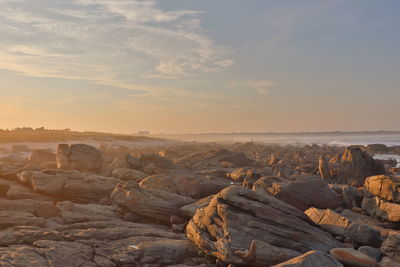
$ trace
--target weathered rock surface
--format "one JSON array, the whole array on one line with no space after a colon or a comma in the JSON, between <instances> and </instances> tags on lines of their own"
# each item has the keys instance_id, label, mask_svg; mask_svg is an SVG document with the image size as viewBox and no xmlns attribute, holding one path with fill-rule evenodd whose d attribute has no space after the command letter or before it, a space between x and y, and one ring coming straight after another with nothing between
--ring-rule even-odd
<instances>
[{"instance_id":1,"label":"weathered rock surface","mask_svg":"<svg viewBox=\"0 0 400 267\"><path fill-rule=\"evenodd\" d=\"M400 232L396 232L392 231L394 232L390 232L388 237L383 243L381 247L381 252L392 260L400 263Z\"/></svg>"},{"instance_id":2,"label":"weathered rock surface","mask_svg":"<svg viewBox=\"0 0 400 267\"><path fill-rule=\"evenodd\" d=\"M17 226L0 231L0 247L3 247L13 245L30 245L39 240L56 240L60 241L64 240L64 235L60 232L55 230L45 229L36 226Z\"/></svg>"},{"instance_id":3,"label":"weathered rock surface","mask_svg":"<svg viewBox=\"0 0 400 267\"><path fill-rule=\"evenodd\" d=\"M319 161L319 171L322 179L327 180L325 181L330 181L332 178L330 171L329 165L327 160L325 156L320 156Z\"/></svg>"},{"instance_id":4,"label":"weathered rock surface","mask_svg":"<svg viewBox=\"0 0 400 267\"><path fill-rule=\"evenodd\" d=\"M44 149L40 149L36 150L33 150L28 160L29 160L30 163L34 164L39 165L43 163L50 162L55 163L56 161L56 154L51 151Z\"/></svg>"},{"instance_id":5,"label":"weathered rock surface","mask_svg":"<svg viewBox=\"0 0 400 267\"><path fill-rule=\"evenodd\" d=\"M212 151L207 152L203 153L196 153L185 157L178 161L177 163L182 166L185 166L192 169L202 169L214 166L221 166L221 163L226 162L230 163L236 167L242 167L251 165L251 159L247 158L245 154L241 152L235 152L223 149L222 150Z\"/></svg>"},{"instance_id":6,"label":"weathered rock surface","mask_svg":"<svg viewBox=\"0 0 400 267\"><path fill-rule=\"evenodd\" d=\"M380 267L400 267L400 261L397 261L389 257L383 257L379 264Z\"/></svg>"},{"instance_id":7,"label":"weathered rock surface","mask_svg":"<svg viewBox=\"0 0 400 267\"><path fill-rule=\"evenodd\" d=\"M361 186L364 184L365 178L371 176L386 173L383 165L379 160L374 160L371 156L364 152L359 148L354 146L349 146L345 151L342 157L340 169L338 175L338 182L341 183L357 186Z\"/></svg>"},{"instance_id":8,"label":"weathered rock surface","mask_svg":"<svg viewBox=\"0 0 400 267\"><path fill-rule=\"evenodd\" d=\"M11 200L16 199L29 199L43 201L51 201L55 200L52 197L40 194L34 192L32 188L22 184L16 181L12 181L8 180L0 179L0 185L4 185L8 187L8 189L5 196L4 197Z\"/></svg>"},{"instance_id":9,"label":"weathered rock surface","mask_svg":"<svg viewBox=\"0 0 400 267\"><path fill-rule=\"evenodd\" d=\"M303 253L314 249L326 252L335 247L342 246L328 234L310 224L307 217L297 209L277 199L271 195L257 192L238 186L232 186L215 195L209 205L202 209L198 210L188 225L186 231L188 238L203 251L227 263L242 264L247 263L243 256L243 251L250 250L252 242L265 242L279 250L291 251L295 253ZM264 265L269 265L269 262L264 262ZM258 262L257 258L252 260Z\"/></svg>"},{"instance_id":10,"label":"weathered rock surface","mask_svg":"<svg viewBox=\"0 0 400 267\"><path fill-rule=\"evenodd\" d=\"M56 158L57 162L57 167L60 169L70 170L89 171L95 171L99 170L102 166L102 155L100 151L94 147L89 145L83 144L77 144L69 145L65 144L61 144L58 146Z\"/></svg>"},{"instance_id":11,"label":"weathered rock surface","mask_svg":"<svg viewBox=\"0 0 400 267\"><path fill-rule=\"evenodd\" d=\"M270 176L271 177L263 177L253 184L253 190L262 192L265 191L273 195L277 198L303 211L311 207L326 208L334 209L340 205L341 201L337 193L330 189L326 182L318 177L312 177L302 178L295 181L291 181L283 178Z\"/></svg>"},{"instance_id":12,"label":"weathered rock surface","mask_svg":"<svg viewBox=\"0 0 400 267\"><path fill-rule=\"evenodd\" d=\"M214 196L215 195L212 195L205 198L199 200L193 203L186 205L181 208L181 214L185 217L189 219L193 217L197 211L197 210L205 207L208 206L211 200Z\"/></svg>"},{"instance_id":13,"label":"weathered rock surface","mask_svg":"<svg viewBox=\"0 0 400 267\"><path fill-rule=\"evenodd\" d=\"M393 222L400 222L400 178L395 176L390 176L380 175L378 176L373 176L366 179L364 187L365 189L365 193L364 198L362 204L362 208L367 211L370 215L375 216Z\"/></svg>"},{"instance_id":14,"label":"weathered rock surface","mask_svg":"<svg viewBox=\"0 0 400 267\"><path fill-rule=\"evenodd\" d=\"M375 259L372 258L366 255L351 248L335 248L330 251L330 254L340 262L346 266L353 267L377 267L378 265Z\"/></svg>"},{"instance_id":15,"label":"weathered rock surface","mask_svg":"<svg viewBox=\"0 0 400 267\"><path fill-rule=\"evenodd\" d=\"M366 224L359 221L354 221L354 222L343 216L342 216L334 211L327 209L324 210L315 208L311 208L305 211L305 213L313 222L317 224L323 229L333 234L342 236L347 237L359 243L366 245L370 245L375 247L379 247L381 243L380 232L374 228Z\"/></svg>"},{"instance_id":16,"label":"weathered rock surface","mask_svg":"<svg viewBox=\"0 0 400 267\"><path fill-rule=\"evenodd\" d=\"M113 177L121 180L126 181L132 180L138 183L142 181L144 179L150 175L147 175L147 174L140 171L135 170L127 168L116 168L112 171L111 176Z\"/></svg>"},{"instance_id":17,"label":"weathered rock surface","mask_svg":"<svg viewBox=\"0 0 400 267\"><path fill-rule=\"evenodd\" d=\"M365 181L364 187L367 192L374 196L376 196L383 200L395 203L400 203L400 177L383 175L374 176L368 177Z\"/></svg>"},{"instance_id":18,"label":"weathered rock surface","mask_svg":"<svg viewBox=\"0 0 400 267\"><path fill-rule=\"evenodd\" d=\"M257 240L253 240L249 249L244 251L236 251L235 254L242 258L246 264L253 266L261 266L267 263L270 265L277 263L281 263L282 262L300 255L301 253L293 250L284 248L276 247L265 242Z\"/></svg>"},{"instance_id":19,"label":"weathered rock surface","mask_svg":"<svg viewBox=\"0 0 400 267\"><path fill-rule=\"evenodd\" d=\"M400 204L389 202L379 199L379 197L373 196L365 196L362 203L362 208L366 211L372 216L376 216L385 220L393 222L400 222Z\"/></svg>"},{"instance_id":20,"label":"weathered rock surface","mask_svg":"<svg viewBox=\"0 0 400 267\"><path fill-rule=\"evenodd\" d=\"M340 184L329 184L329 187L337 193L340 197L342 201L342 205L348 208L356 207L360 207L364 196L364 193L356 188L352 186Z\"/></svg>"},{"instance_id":21,"label":"weathered rock surface","mask_svg":"<svg viewBox=\"0 0 400 267\"><path fill-rule=\"evenodd\" d=\"M175 194L183 196L189 197L196 194L197 188L194 182L189 178L183 175L176 175L172 176L164 175L152 175L142 180L139 184L142 187L148 189L152 189L166 191Z\"/></svg>"},{"instance_id":22,"label":"weathered rock surface","mask_svg":"<svg viewBox=\"0 0 400 267\"><path fill-rule=\"evenodd\" d=\"M374 259L378 262L380 261L382 255L379 248L375 248L370 246L362 246L358 248L358 251Z\"/></svg>"},{"instance_id":23,"label":"weathered rock surface","mask_svg":"<svg viewBox=\"0 0 400 267\"><path fill-rule=\"evenodd\" d=\"M71 224L84 222L97 221L112 221L114 220L119 221L121 220L114 212L111 206L101 205L93 203L87 204L77 204L67 201L62 202L58 202L57 207L60 211L60 216L64 224Z\"/></svg>"},{"instance_id":24,"label":"weathered rock surface","mask_svg":"<svg viewBox=\"0 0 400 267\"><path fill-rule=\"evenodd\" d=\"M76 171L52 170L45 170L43 171L25 171L20 174L20 181L25 184L29 185L35 192L52 196L58 199L65 200L69 200L75 202L84 202L82 203L98 202L104 198L108 198L116 185L122 181L111 177L105 177L92 174L83 174Z\"/></svg>"},{"instance_id":25,"label":"weathered rock surface","mask_svg":"<svg viewBox=\"0 0 400 267\"><path fill-rule=\"evenodd\" d=\"M126 209L130 212L146 219L168 224L171 215L179 215L181 206L182 207L195 201L193 199L185 197L165 191L141 188L137 183L131 181L127 183L116 186L111 196L114 204Z\"/></svg>"},{"instance_id":26,"label":"weathered rock surface","mask_svg":"<svg viewBox=\"0 0 400 267\"><path fill-rule=\"evenodd\" d=\"M320 266L329 267L343 267L343 265L330 255L319 251L313 250L299 256L291 259L287 261L273 266L274 267L322 267Z\"/></svg>"}]
</instances>

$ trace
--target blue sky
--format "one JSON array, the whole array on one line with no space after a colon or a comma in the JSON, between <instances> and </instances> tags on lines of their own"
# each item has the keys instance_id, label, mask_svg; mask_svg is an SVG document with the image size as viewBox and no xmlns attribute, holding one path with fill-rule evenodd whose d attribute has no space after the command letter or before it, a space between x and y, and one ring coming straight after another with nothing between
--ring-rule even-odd
<instances>
[{"instance_id":1,"label":"blue sky","mask_svg":"<svg viewBox=\"0 0 400 267\"><path fill-rule=\"evenodd\" d=\"M173 133L194 132L372 130L400 130L399 118L400 76L400 2L396 0L375 1L371 0L201 0L147 0L0 0L0 99L0 128L10 128L24 125L93 130L128 133L144 130Z\"/></svg>"}]
</instances>

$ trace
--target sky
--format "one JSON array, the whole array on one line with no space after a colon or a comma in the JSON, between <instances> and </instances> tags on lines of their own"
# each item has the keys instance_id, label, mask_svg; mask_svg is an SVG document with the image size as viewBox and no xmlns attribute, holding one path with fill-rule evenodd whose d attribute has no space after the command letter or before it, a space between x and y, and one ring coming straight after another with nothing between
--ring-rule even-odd
<instances>
[{"instance_id":1,"label":"sky","mask_svg":"<svg viewBox=\"0 0 400 267\"><path fill-rule=\"evenodd\" d=\"M145 130L155 133L252 132L400 130L400 1L394 0L123 0L0 0L0 129L26 126L59 129L89 130L118 133L134 133Z\"/></svg>"}]
</instances>

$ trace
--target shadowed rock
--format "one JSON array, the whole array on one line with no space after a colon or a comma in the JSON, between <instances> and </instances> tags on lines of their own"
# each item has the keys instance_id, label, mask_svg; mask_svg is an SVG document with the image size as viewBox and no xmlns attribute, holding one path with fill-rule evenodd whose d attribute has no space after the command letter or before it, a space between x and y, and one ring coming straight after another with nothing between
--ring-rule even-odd
<instances>
[{"instance_id":1,"label":"shadowed rock","mask_svg":"<svg viewBox=\"0 0 400 267\"><path fill-rule=\"evenodd\" d=\"M274 267L322 267L320 266L327 267L343 267L343 265L330 255L319 251L313 250L299 256L291 259L287 261L273 266Z\"/></svg>"},{"instance_id":2,"label":"shadowed rock","mask_svg":"<svg viewBox=\"0 0 400 267\"><path fill-rule=\"evenodd\" d=\"M366 177L373 175L382 174L386 172L383 165L379 160L374 160L371 156L364 152L358 147L350 146L345 151L342 157L340 169L338 175L338 182L341 183L357 186L362 186L364 183Z\"/></svg>"},{"instance_id":3,"label":"shadowed rock","mask_svg":"<svg viewBox=\"0 0 400 267\"><path fill-rule=\"evenodd\" d=\"M314 177L300 178L294 182L283 178L270 176L271 177L263 177L253 184L253 190L262 192L265 191L273 195L277 198L303 211L310 207L327 208L334 209L340 205L341 201L337 193L329 188L326 182L318 177Z\"/></svg>"},{"instance_id":4,"label":"shadowed rock","mask_svg":"<svg viewBox=\"0 0 400 267\"><path fill-rule=\"evenodd\" d=\"M370 245L374 247L379 247L381 243L380 232L368 225L360 221L352 221L345 217L329 209L323 210L321 209L311 208L305 211L305 213L312 221L320 226L324 230L336 235L347 237L359 243L366 245Z\"/></svg>"},{"instance_id":5,"label":"shadowed rock","mask_svg":"<svg viewBox=\"0 0 400 267\"><path fill-rule=\"evenodd\" d=\"M378 265L375 259L372 258L362 253L351 248L335 248L330 251L330 254L340 262L346 266L353 267L377 267Z\"/></svg>"}]
</instances>

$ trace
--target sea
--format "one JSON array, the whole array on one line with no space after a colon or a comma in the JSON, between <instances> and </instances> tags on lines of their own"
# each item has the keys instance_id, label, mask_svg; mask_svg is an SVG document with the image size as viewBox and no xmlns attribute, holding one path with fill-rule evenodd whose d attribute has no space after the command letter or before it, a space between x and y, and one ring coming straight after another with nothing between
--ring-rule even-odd
<instances>
[{"instance_id":1,"label":"sea","mask_svg":"<svg viewBox=\"0 0 400 267\"><path fill-rule=\"evenodd\" d=\"M246 142L265 143L276 144L305 145L310 144L345 146L352 145L384 144L388 146L400 146L400 132L322 132L320 133L215 133L193 134L164 134L156 135L154 136L177 140L190 141L223 142Z\"/></svg>"}]
</instances>

